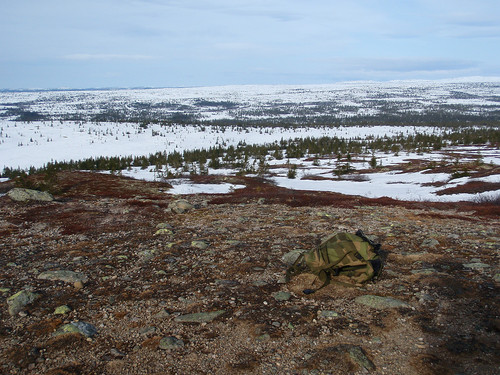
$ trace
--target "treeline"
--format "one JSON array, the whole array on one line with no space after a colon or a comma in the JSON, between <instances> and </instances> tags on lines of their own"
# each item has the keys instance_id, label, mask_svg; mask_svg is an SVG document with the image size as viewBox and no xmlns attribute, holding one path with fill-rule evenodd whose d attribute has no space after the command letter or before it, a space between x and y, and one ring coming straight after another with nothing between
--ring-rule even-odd
<instances>
[{"instance_id":1,"label":"treeline","mask_svg":"<svg viewBox=\"0 0 500 375\"><path fill-rule=\"evenodd\" d=\"M468 105L458 105L454 106L446 105L420 112L409 110L404 111L394 105L373 103L373 108L377 108L378 113L368 115L358 114L358 107L348 108L343 106L335 107L328 103L318 104L312 108L298 108L292 103L288 103L283 107L269 107L253 110L239 109L236 102L213 102L200 100L196 103L199 108L218 106L231 112L231 118L226 119L208 120L201 118L197 110L185 105L166 103L156 105L141 103L132 103L126 108L117 108L111 107L103 108L97 113L85 113L79 112L64 114L51 114L28 110L29 106L17 103L5 105L6 109L0 116L26 122L43 120L52 121L112 122L117 123L126 122L146 125L151 124L171 125L175 124L188 125L210 125L247 127L251 126L270 127L323 126L389 125L398 126L431 126L456 127L476 125L489 126L500 126L500 110L475 111Z\"/></svg>"},{"instance_id":2,"label":"treeline","mask_svg":"<svg viewBox=\"0 0 500 375\"><path fill-rule=\"evenodd\" d=\"M207 173L207 169L228 168L246 173L265 173L266 158L270 157L277 160L299 158L307 156L318 157L331 156L341 158L363 153L372 154L378 151L397 153L402 152L426 152L434 150L439 150L445 146L454 145L488 145L499 148L500 144L500 130L495 127L475 127L456 130L451 129L440 134L430 134L418 133L409 135L383 136L362 138L312 137L289 139L261 145L248 145L244 142L226 147L219 145L204 149L154 153L146 156L106 157L88 158L83 160L63 162L51 162L41 168L32 167L27 170L6 168L3 170L2 177L12 178L26 174L33 174L67 170L109 171L115 172L137 167L144 169L152 167L163 177L170 177L190 173Z\"/></svg>"}]
</instances>

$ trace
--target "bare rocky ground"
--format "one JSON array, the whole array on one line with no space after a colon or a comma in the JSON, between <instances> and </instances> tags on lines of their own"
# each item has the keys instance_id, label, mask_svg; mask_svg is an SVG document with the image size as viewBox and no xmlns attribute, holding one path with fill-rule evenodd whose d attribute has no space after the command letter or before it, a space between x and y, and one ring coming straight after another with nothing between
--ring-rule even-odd
<instances>
[{"instance_id":1,"label":"bare rocky ground","mask_svg":"<svg viewBox=\"0 0 500 375\"><path fill-rule=\"evenodd\" d=\"M0 285L3 303L0 312L0 374L430 374L500 374L499 259L499 206L488 202L482 204L404 203L386 199L367 199L334 194L291 191L277 188L259 180L240 177L223 178L248 185L246 189L222 196L201 195L184 197L193 207L172 204L180 199L166 193L168 185L137 181L108 175L73 172L57 175L55 202L15 202L7 196L0 197ZM380 279L361 288L347 288L333 284L309 296L302 293L313 281L309 275L296 276L289 284L282 283L286 265L282 256L293 250L314 248L329 233L361 229L379 239L387 259ZM26 300L17 309L6 300L22 290ZM4 192L13 187L4 182L0 187ZM65 276L46 272L66 270ZM378 301L364 295L385 297Z\"/></svg>"}]
</instances>

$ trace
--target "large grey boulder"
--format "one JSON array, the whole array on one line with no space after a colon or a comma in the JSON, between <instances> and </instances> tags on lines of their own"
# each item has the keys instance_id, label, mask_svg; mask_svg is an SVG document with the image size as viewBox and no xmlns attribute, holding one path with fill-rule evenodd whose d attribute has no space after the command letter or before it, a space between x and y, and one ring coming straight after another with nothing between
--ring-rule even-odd
<instances>
[{"instance_id":1,"label":"large grey boulder","mask_svg":"<svg viewBox=\"0 0 500 375\"><path fill-rule=\"evenodd\" d=\"M30 189L20 188L13 188L6 194L13 200L19 202L35 201L44 202L49 202L54 200L54 197L49 193Z\"/></svg>"}]
</instances>

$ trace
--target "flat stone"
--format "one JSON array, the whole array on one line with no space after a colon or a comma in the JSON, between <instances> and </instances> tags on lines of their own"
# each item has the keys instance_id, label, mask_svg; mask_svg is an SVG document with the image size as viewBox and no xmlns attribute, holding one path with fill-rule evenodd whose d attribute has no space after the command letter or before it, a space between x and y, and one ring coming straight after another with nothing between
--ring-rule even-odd
<instances>
[{"instance_id":1,"label":"flat stone","mask_svg":"<svg viewBox=\"0 0 500 375\"><path fill-rule=\"evenodd\" d=\"M159 343L159 348L165 350L173 350L182 348L184 345L184 341L173 336L169 336L161 339Z\"/></svg>"},{"instance_id":2,"label":"flat stone","mask_svg":"<svg viewBox=\"0 0 500 375\"><path fill-rule=\"evenodd\" d=\"M369 371L375 370L375 367L373 363L367 356L362 348L358 346L352 345L347 346L347 351L352 361L354 362L363 368Z\"/></svg>"},{"instance_id":3,"label":"flat stone","mask_svg":"<svg viewBox=\"0 0 500 375\"><path fill-rule=\"evenodd\" d=\"M171 315L170 314L166 309L163 309L154 315L154 317L162 319L167 318Z\"/></svg>"},{"instance_id":4,"label":"flat stone","mask_svg":"<svg viewBox=\"0 0 500 375\"><path fill-rule=\"evenodd\" d=\"M261 287L268 285L268 283L266 281L262 280L255 280L257 281L253 281L252 283L254 286Z\"/></svg>"},{"instance_id":5,"label":"flat stone","mask_svg":"<svg viewBox=\"0 0 500 375\"><path fill-rule=\"evenodd\" d=\"M378 309L383 309L405 307L411 307L406 302L390 297L385 297L373 295L363 295L355 299L355 302L366 306Z\"/></svg>"},{"instance_id":6,"label":"flat stone","mask_svg":"<svg viewBox=\"0 0 500 375\"><path fill-rule=\"evenodd\" d=\"M323 318L330 319L336 317L340 316L339 315L337 312L330 310L323 310L318 313L318 317Z\"/></svg>"},{"instance_id":7,"label":"flat stone","mask_svg":"<svg viewBox=\"0 0 500 375\"><path fill-rule=\"evenodd\" d=\"M191 244L192 247L197 248L202 250L207 249L210 245L207 241L201 240L194 240L196 241L192 241Z\"/></svg>"},{"instance_id":8,"label":"flat stone","mask_svg":"<svg viewBox=\"0 0 500 375\"><path fill-rule=\"evenodd\" d=\"M478 262L473 262L475 263L470 263L462 265L466 268L473 269L479 269L488 268L491 266L489 265L484 263Z\"/></svg>"},{"instance_id":9,"label":"flat stone","mask_svg":"<svg viewBox=\"0 0 500 375\"><path fill-rule=\"evenodd\" d=\"M215 284L223 286L234 287L239 285L241 284L237 281L233 280L221 279L217 279L216 281L215 279Z\"/></svg>"},{"instance_id":10,"label":"flat stone","mask_svg":"<svg viewBox=\"0 0 500 375\"><path fill-rule=\"evenodd\" d=\"M280 291L272 294L273 298L277 301L286 301L290 299L292 295L288 292Z\"/></svg>"},{"instance_id":11,"label":"flat stone","mask_svg":"<svg viewBox=\"0 0 500 375\"><path fill-rule=\"evenodd\" d=\"M424 268L426 269L412 270L411 272L412 274L429 275L436 273L438 272L435 269L431 268Z\"/></svg>"},{"instance_id":12,"label":"flat stone","mask_svg":"<svg viewBox=\"0 0 500 375\"><path fill-rule=\"evenodd\" d=\"M76 272L68 270L55 270L53 271L49 271L43 272L38 275L38 279L49 280L57 280L72 283L86 283L89 279L82 273Z\"/></svg>"},{"instance_id":13,"label":"flat stone","mask_svg":"<svg viewBox=\"0 0 500 375\"><path fill-rule=\"evenodd\" d=\"M157 224L156 228L159 229L173 229L173 226L167 223L160 223L158 224Z\"/></svg>"},{"instance_id":14,"label":"flat stone","mask_svg":"<svg viewBox=\"0 0 500 375\"><path fill-rule=\"evenodd\" d=\"M7 298L8 311L11 316L15 316L24 310L24 307L28 305L33 302L40 297L40 295L26 290L23 290Z\"/></svg>"},{"instance_id":15,"label":"flat stone","mask_svg":"<svg viewBox=\"0 0 500 375\"><path fill-rule=\"evenodd\" d=\"M212 321L226 312L225 310L217 310L219 311L207 312L203 312L183 315L176 317L175 320L176 322L193 323L207 323Z\"/></svg>"},{"instance_id":16,"label":"flat stone","mask_svg":"<svg viewBox=\"0 0 500 375\"><path fill-rule=\"evenodd\" d=\"M77 321L79 322L74 322L66 324L58 328L54 335L56 336L68 333L78 333L83 335L86 337L91 338L97 333L97 329L91 324L81 321Z\"/></svg>"},{"instance_id":17,"label":"flat stone","mask_svg":"<svg viewBox=\"0 0 500 375\"><path fill-rule=\"evenodd\" d=\"M110 353L113 357L118 358L122 358L126 356L126 353L122 352L119 350L115 348L112 348L110 351Z\"/></svg>"},{"instance_id":18,"label":"flat stone","mask_svg":"<svg viewBox=\"0 0 500 375\"><path fill-rule=\"evenodd\" d=\"M30 189L20 188L12 188L7 194L11 199L18 202L37 201L49 202L54 200L54 197L49 193Z\"/></svg>"}]
</instances>

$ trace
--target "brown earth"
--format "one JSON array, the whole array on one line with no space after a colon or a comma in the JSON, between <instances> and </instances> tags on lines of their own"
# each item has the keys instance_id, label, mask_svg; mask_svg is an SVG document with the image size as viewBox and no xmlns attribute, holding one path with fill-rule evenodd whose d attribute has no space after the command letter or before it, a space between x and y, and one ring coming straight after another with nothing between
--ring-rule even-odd
<instances>
[{"instance_id":1,"label":"brown earth","mask_svg":"<svg viewBox=\"0 0 500 375\"><path fill-rule=\"evenodd\" d=\"M500 364L499 267L499 207L493 204L404 202L387 199L369 199L336 194L292 191L272 186L263 180L240 177L196 177L200 183L216 179L245 184L247 188L225 195L196 195L184 197L196 207L178 215L167 208L177 198L166 193L169 185L137 181L116 176L75 172L59 174L55 183L56 201L48 203L16 203L6 196L0 198L0 281L3 302L0 311L0 373L13 374L416 374L498 374ZM380 279L361 288L348 288L333 284L309 296L301 293L312 281L309 275L299 275L288 284L281 283L286 267L281 256L294 249L311 249L330 233L342 231L354 232L359 228L378 238L386 255L386 265ZM17 316L8 315L6 298L23 289L42 295ZM36 278L41 272L62 269L84 273L89 279L84 285ZM390 297L407 303L406 307L380 309L359 304L355 298L366 294ZM73 321L83 321L94 325L98 333L90 339L76 332L53 336L58 327ZM187 313L223 311L221 315L209 322L195 323L177 321ZM160 340L173 335L184 344L173 349L160 349ZM54 314L54 308L67 304L72 310L66 315ZM277 300L273 294L280 291L292 293L288 300ZM166 223L173 233L157 233L159 223ZM209 248L199 249L193 241L207 241Z\"/></svg>"}]
</instances>

